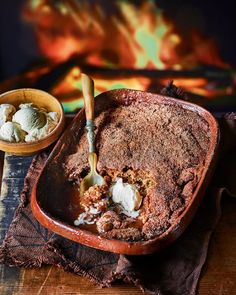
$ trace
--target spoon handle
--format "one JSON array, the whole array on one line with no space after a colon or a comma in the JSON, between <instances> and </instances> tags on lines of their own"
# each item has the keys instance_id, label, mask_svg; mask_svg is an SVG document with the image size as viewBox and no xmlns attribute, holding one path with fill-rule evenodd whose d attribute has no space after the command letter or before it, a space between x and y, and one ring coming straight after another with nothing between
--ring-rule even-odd
<instances>
[{"instance_id":1,"label":"spoon handle","mask_svg":"<svg viewBox=\"0 0 236 295\"><path fill-rule=\"evenodd\" d=\"M89 153L91 153L95 152L94 133L95 126L94 123L94 83L92 79L87 75L82 73L82 88L84 100L84 104L86 117L86 128L88 132L87 137L89 145Z\"/></svg>"},{"instance_id":2,"label":"spoon handle","mask_svg":"<svg viewBox=\"0 0 236 295\"><path fill-rule=\"evenodd\" d=\"M87 121L88 120L94 120L94 83L92 79L87 75L83 73L82 74L82 88L84 100L86 116Z\"/></svg>"}]
</instances>

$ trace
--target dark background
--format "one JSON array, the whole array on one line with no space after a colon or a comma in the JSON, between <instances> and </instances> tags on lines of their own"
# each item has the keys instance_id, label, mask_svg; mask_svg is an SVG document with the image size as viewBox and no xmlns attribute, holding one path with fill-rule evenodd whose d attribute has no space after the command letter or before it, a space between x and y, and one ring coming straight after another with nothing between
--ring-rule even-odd
<instances>
[{"instance_id":1,"label":"dark background","mask_svg":"<svg viewBox=\"0 0 236 295\"><path fill-rule=\"evenodd\" d=\"M163 9L168 17L176 22L179 26L191 28L193 26L200 28L205 33L214 39L218 45L222 59L234 67L236 67L236 15L235 4L233 0L215 1L191 1L187 0L163 1L156 1L157 5ZM32 65L39 62L41 58L39 54L32 30L32 28L21 20L21 10L24 0L9 0L0 2L0 81L12 77L28 68ZM104 3L104 10L112 9L112 2L101 0L99 2ZM142 1L131 1L137 5Z\"/></svg>"}]
</instances>

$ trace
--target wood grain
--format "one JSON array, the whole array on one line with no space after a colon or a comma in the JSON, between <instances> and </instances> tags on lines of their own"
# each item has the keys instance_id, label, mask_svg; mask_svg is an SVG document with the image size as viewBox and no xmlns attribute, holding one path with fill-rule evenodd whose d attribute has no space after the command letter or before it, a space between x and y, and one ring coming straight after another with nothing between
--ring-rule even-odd
<instances>
[{"instance_id":1,"label":"wood grain","mask_svg":"<svg viewBox=\"0 0 236 295\"><path fill-rule=\"evenodd\" d=\"M127 294L132 295L139 295L143 293L134 286L118 282L112 288L106 289L100 289L94 286L88 279L80 277L74 274L66 272L54 266L46 266L39 269L23 269L11 268L1 265L0 268L0 294L3 295L13 294L18 295L25 295L48 294L52 295L77 294L95 294L100 295L104 294L115 295ZM222 217L218 225L211 241L208 258L201 277L198 294L201 295L231 295L236 294L236 200L228 198L223 200L222 205ZM15 208L19 201L18 195L23 185L23 180L31 161L32 157L13 157L5 154L3 171L2 190L0 204L0 233L2 239L8 226L12 219Z\"/></svg>"},{"instance_id":2,"label":"wood grain","mask_svg":"<svg viewBox=\"0 0 236 295\"><path fill-rule=\"evenodd\" d=\"M32 157L22 157L12 156L6 153L2 158L4 162L0 167L3 166L2 172L1 173L2 177L1 186L0 209L0 242L1 244L7 229L12 220L14 213L15 209L19 203L19 194L23 186L25 176L32 160ZM20 270L17 268L11 268L4 265L0 265L0 294L12 294L14 289L19 287L18 286L20 275Z\"/></svg>"},{"instance_id":3,"label":"wood grain","mask_svg":"<svg viewBox=\"0 0 236 295\"><path fill-rule=\"evenodd\" d=\"M9 225L13 217L15 209L19 203L19 195L24 183L24 178L31 163L33 157L12 156L8 154L5 154L3 167L1 188L0 207L0 239L2 240Z\"/></svg>"},{"instance_id":4,"label":"wood grain","mask_svg":"<svg viewBox=\"0 0 236 295\"><path fill-rule=\"evenodd\" d=\"M208 259L203 271L199 286L200 294L205 295L220 295L227 294L231 295L236 294L236 199L231 198L227 198L222 200L222 216L220 221L212 237L208 254Z\"/></svg>"}]
</instances>

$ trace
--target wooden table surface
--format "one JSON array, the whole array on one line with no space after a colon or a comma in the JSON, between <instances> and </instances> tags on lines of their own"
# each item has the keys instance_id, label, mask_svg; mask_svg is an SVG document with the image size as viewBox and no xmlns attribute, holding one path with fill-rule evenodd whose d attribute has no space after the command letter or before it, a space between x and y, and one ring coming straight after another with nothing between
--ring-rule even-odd
<instances>
[{"instance_id":1,"label":"wooden table surface","mask_svg":"<svg viewBox=\"0 0 236 295\"><path fill-rule=\"evenodd\" d=\"M18 294L30 295L41 294L106 294L122 294L137 295L142 293L139 289L133 286L122 283L116 283L112 288L106 289L100 289L94 286L89 280L70 273L64 272L63 270L53 266L46 266L39 269L25 269L11 268L4 265L0 265L0 295ZM203 270L199 286L198 294L217 295L231 295L236 294L236 199L225 198L222 203L222 217L212 238L206 265ZM0 215L0 241L2 241L9 224L11 221L16 207L19 201L19 193L23 185L23 180L32 159L32 157L18 157L7 155L0 152L0 172L1 182Z\"/></svg>"}]
</instances>

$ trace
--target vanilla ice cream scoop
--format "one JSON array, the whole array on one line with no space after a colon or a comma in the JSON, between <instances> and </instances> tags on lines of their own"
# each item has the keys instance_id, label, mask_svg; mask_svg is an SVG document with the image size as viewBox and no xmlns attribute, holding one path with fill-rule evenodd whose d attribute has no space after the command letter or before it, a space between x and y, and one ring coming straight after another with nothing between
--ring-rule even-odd
<instances>
[{"instance_id":1,"label":"vanilla ice cream scoop","mask_svg":"<svg viewBox=\"0 0 236 295\"><path fill-rule=\"evenodd\" d=\"M0 139L10 142L20 142L24 141L25 135L26 134L21 128L19 124L11 122L6 122L1 126L0 131Z\"/></svg>"},{"instance_id":2,"label":"vanilla ice cream scoop","mask_svg":"<svg viewBox=\"0 0 236 295\"><path fill-rule=\"evenodd\" d=\"M27 108L22 108L16 112L13 116L12 121L17 123L20 124L21 128L28 133L32 130L36 128L42 128L46 123L47 122L45 113L44 113L40 111L35 108L29 107L25 107Z\"/></svg>"},{"instance_id":3,"label":"vanilla ice cream scoop","mask_svg":"<svg viewBox=\"0 0 236 295\"><path fill-rule=\"evenodd\" d=\"M41 128L35 128L33 129L26 135L25 140L27 142L31 142L37 140L39 140L45 137L51 133L55 128L59 120L59 117L57 113L55 112L50 112L46 114L46 124Z\"/></svg>"},{"instance_id":4,"label":"vanilla ice cream scoop","mask_svg":"<svg viewBox=\"0 0 236 295\"><path fill-rule=\"evenodd\" d=\"M2 126L6 121L11 120L12 115L16 112L16 108L13 105L9 104L0 104L0 126Z\"/></svg>"},{"instance_id":5,"label":"vanilla ice cream scoop","mask_svg":"<svg viewBox=\"0 0 236 295\"><path fill-rule=\"evenodd\" d=\"M113 202L121 204L124 209L129 212L131 212L139 209L140 206L142 201L142 197L138 191L134 186L127 183L123 183L123 182L122 178L118 178L116 182L110 189L112 196L112 198Z\"/></svg>"},{"instance_id":6,"label":"vanilla ice cream scoop","mask_svg":"<svg viewBox=\"0 0 236 295\"><path fill-rule=\"evenodd\" d=\"M30 108L35 109L39 110L38 109L33 103L23 103L19 105L19 109Z\"/></svg>"}]
</instances>

